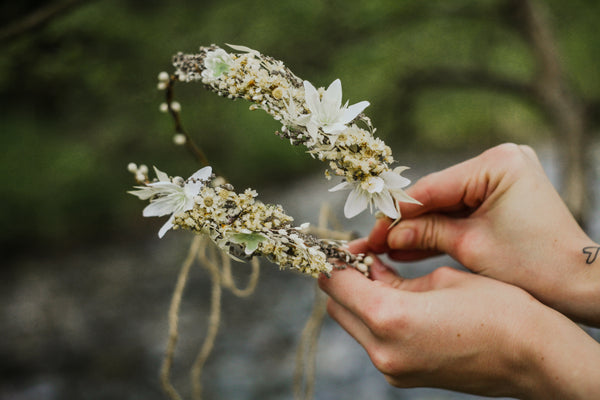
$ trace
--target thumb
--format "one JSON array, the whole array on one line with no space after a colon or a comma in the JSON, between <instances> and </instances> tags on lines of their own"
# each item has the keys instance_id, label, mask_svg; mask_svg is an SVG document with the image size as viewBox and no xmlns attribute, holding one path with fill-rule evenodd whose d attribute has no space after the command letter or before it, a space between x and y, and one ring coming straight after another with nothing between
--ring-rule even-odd
<instances>
[{"instance_id":1,"label":"thumb","mask_svg":"<svg viewBox=\"0 0 600 400\"><path fill-rule=\"evenodd\" d=\"M383 263L377 257L371 267L371 278L375 283L385 287L390 287L395 289L413 292L425 292L440 287L448 286L448 279L440 279L439 276L443 273L448 276L456 271L448 267L440 268L433 273L423 276L411 279L407 279L401 276L392 268Z\"/></svg>"},{"instance_id":2,"label":"thumb","mask_svg":"<svg viewBox=\"0 0 600 400\"><path fill-rule=\"evenodd\" d=\"M387 243L392 252L398 255L404 251L413 254L413 259L426 257L440 252L455 255L465 233L467 220L454 218L439 214L426 214L415 218L403 220L390 231L387 238ZM420 250L422 254L418 258L417 253L409 252L412 250Z\"/></svg>"}]
</instances>

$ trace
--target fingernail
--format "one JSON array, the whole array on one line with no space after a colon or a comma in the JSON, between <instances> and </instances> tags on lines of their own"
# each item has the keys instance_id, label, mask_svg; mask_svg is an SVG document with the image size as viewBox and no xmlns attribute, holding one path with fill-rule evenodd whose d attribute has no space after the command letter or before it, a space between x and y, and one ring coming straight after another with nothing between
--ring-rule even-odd
<instances>
[{"instance_id":1,"label":"fingernail","mask_svg":"<svg viewBox=\"0 0 600 400\"><path fill-rule=\"evenodd\" d=\"M390 235L389 240L389 246L393 249L400 249L408 246L412 244L414 237L414 230L411 228L402 228L396 230Z\"/></svg>"}]
</instances>

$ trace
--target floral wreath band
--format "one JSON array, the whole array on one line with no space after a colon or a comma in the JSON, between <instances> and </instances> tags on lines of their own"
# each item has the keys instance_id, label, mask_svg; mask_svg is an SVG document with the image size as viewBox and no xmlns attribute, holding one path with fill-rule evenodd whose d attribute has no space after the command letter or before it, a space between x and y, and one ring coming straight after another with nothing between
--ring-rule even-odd
<instances>
[{"instance_id":1,"label":"floral wreath band","mask_svg":"<svg viewBox=\"0 0 600 400\"><path fill-rule=\"evenodd\" d=\"M326 178L331 179L332 174L344 179L329 191L351 190L344 207L344 215L350 219L368 208L372 211L374 207L390 218L397 220L401 217L398 202L419 203L402 190L411 182L400 174L408 167L389 168L394 162L390 149L381 139L374 137L375 130L369 118L362 113L369 104L366 100L352 105L342 104L341 80L337 79L326 88L316 89L312 84L297 77L282 62L243 46L227 45L236 52L229 53L216 45L201 47L198 54L178 54L173 57L174 73L159 73L159 89L169 90L175 82L201 82L207 89L230 99L244 99L252 102L251 110L262 109L282 124L280 136L289 140L292 145L303 145L312 157L329 163ZM232 186L213 174L211 167L204 167L185 180L179 176L173 178L155 168L156 179L149 181L147 167L130 164L129 168L139 183L143 184L130 193L151 203L144 209L143 216L171 216L158 233L161 238L170 228L183 228L209 236L214 243L233 257L247 259L255 255L263 255L282 267L289 267L314 276L320 273L329 274L334 266L329 260L338 259L366 273L371 259L362 255L352 255L341 247L341 243L316 238L306 233L306 223L297 228L291 225L293 219L278 205L266 205L255 199L257 193L249 188L243 193L236 193ZM160 105L163 111L180 112L180 106L176 101Z\"/></svg>"}]
</instances>

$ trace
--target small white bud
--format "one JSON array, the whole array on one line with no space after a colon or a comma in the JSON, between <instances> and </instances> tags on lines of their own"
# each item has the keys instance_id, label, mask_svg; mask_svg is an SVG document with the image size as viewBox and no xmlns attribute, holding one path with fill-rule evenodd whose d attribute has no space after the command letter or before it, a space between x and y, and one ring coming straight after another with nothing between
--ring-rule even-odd
<instances>
[{"instance_id":1,"label":"small white bud","mask_svg":"<svg viewBox=\"0 0 600 400\"><path fill-rule=\"evenodd\" d=\"M219 176L212 181L212 185L213 187L217 187L223 185L227 183L226 180L222 177Z\"/></svg>"},{"instance_id":2,"label":"small white bud","mask_svg":"<svg viewBox=\"0 0 600 400\"><path fill-rule=\"evenodd\" d=\"M149 174L148 173L148 168L145 164L141 164L138 169L139 172L145 175Z\"/></svg>"},{"instance_id":3,"label":"small white bud","mask_svg":"<svg viewBox=\"0 0 600 400\"><path fill-rule=\"evenodd\" d=\"M169 81L170 78L168 73L164 71L161 71L158 76L158 80L161 82L165 82Z\"/></svg>"},{"instance_id":4,"label":"small white bud","mask_svg":"<svg viewBox=\"0 0 600 400\"><path fill-rule=\"evenodd\" d=\"M135 179L139 182L144 182L146 180L146 176L138 171L135 176Z\"/></svg>"},{"instance_id":5,"label":"small white bud","mask_svg":"<svg viewBox=\"0 0 600 400\"><path fill-rule=\"evenodd\" d=\"M174 101L169 105L171 105L171 109L176 112L180 112L181 110L181 106L179 102L175 101Z\"/></svg>"},{"instance_id":6,"label":"small white bud","mask_svg":"<svg viewBox=\"0 0 600 400\"><path fill-rule=\"evenodd\" d=\"M371 266L373 264L374 260L375 259L371 256L366 256L363 261L364 264L368 266Z\"/></svg>"},{"instance_id":7,"label":"small white bud","mask_svg":"<svg viewBox=\"0 0 600 400\"><path fill-rule=\"evenodd\" d=\"M167 103L161 103L159 107L159 109L160 111L165 113L168 112L169 108Z\"/></svg>"},{"instance_id":8,"label":"small white bud","mask_svg":"<svg viewBox=\"0 0 600 400\"><path fill-rule=\"evenodd\" d=\"M366 273L368 270L368 266L362 263L358 263L356 267L356 269L363 273Z\"/></svg>"},{"instance_id":9,"label":"small white bud","mask_svg":"<svg viewBox=\"0 0 600 400\"><path fill-rule=\"evenodd\" d=\"M129 163L127 167L128 171L135 174L138 170L138 168L136 164L132 162L130 163Z\"/></svg>"},{"instance_id":10,"label":"small white bud","mask_svg":"<svg viewBox=\"0 0 600 400\"><path fill-rule=\"evenodd\" d=\"M157 89L160 90L165 90L167 87L167 83L165 82L159 82L157 85Z\"/></svg>"},{"instance_id":11,"label":"small white bud","mask_svg":"<svg viewBox=\"0 0 600 400\"><path fill-rule=\"evenodd\" d=\"M185 135L180 133L176 133L173 137L173 140L174 144L180 146L185 144L187 140Z\"/></svg>"},{"instance_id":12,"label":"small white bud","mask_svg":"<svg viewBox=\"0 0 600 400\"><path fill-rule=\"evenodd\" d=\"M178 176L172 178L172 182L177 185L183 187L185 182L185 181L182 177Z\"/></svg>"}]
</instances>

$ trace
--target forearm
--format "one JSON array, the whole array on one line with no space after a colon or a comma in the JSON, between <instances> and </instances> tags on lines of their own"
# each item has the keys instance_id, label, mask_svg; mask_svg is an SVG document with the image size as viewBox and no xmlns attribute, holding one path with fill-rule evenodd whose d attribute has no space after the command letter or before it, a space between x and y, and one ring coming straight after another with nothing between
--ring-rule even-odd
<instances>
[{"instance_id":1,"label":"forearm","mask_svg":"<svg viewBox=\"0 0 600 400\"><path fill-rule=\"evenodd\" d=\"M524 397L532 399L595 399L600 391L600 345L576 325L562 315L551 309L547 309L541 318L531 318L530 324L532 331L524 339L524 344L528 347L526 351L531 373L520 381L524 389Z\"/></svg>"}]
</instances>

